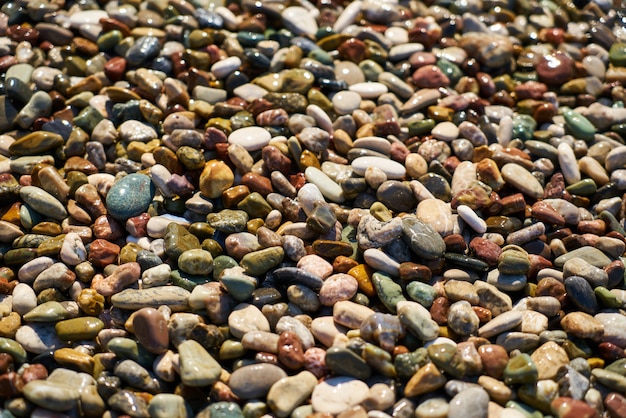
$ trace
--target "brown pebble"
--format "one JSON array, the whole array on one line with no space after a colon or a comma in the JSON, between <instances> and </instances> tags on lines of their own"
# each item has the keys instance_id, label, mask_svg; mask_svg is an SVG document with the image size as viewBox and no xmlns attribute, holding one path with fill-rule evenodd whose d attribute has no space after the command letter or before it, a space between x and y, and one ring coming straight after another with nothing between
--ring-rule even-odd
<instances>
[{"instance_id":1,"label":"brown pebble","mask_svg":"<svg viewBox=\"0 0 626 418\"><path fill-rule=\"evenodd\" d=\"M487 239L480 237L476 237L469 243L470 252L478 258L486 262L491 266L497 265L500 256L502 252L502 248L495 243Z\"/></svg>"},{"instance_id":2,"label":"brown pebble","mask_svg":"<svg viewBox=\"0 0 626 418\"><path fill-rule=\"evenodd\" d=\"M119 255L121 248L117 245L103 239L96 239L90 244L89 251L88 261L92 263L94 266L102 268L111 264L116 264L118 255Z\"/></svg>"},{"instance_id":3,"label":"brown pebble","mask_svg":"<svg viewBox=\"0 0 626 418\"><path fill-rule=\"evenodd\" d=\"M400 264L399 273L400 279L404 281L412 281L416 280L427 283L431 280L432 276L432 272L427 266L418 264L411 262L404 262Z\"/></svg>"},{"instance_id":4,"label":"brown pebble","mask_svg":"<svg viewBox=\"0 0 626 418\"><path fill-rule=\"evenodd\" d=\"M615 392L611 392L606 396L604 400L604 404L606 409L609 413L611 417L626 417L626 397L620 394Z\"/></svg>"},{"instance_id":5,"label":"brown pebble","mask_svg":"<svg viewBox=\"0 0 626 418\"><path fill-rule=\"evenodd\" d=\"M157 310L149 307L138 310L133 316L133 331L139 342L146 350L154 354L162 354L167 351L169 344L169 337L167 319Z\"/></svg>"},{"instance_id":6,"label":"brown pebble","mask_svg":"<svg viewBox=\"0 0 626 418\"><path fill-rule=\"evenodd\" d=\"M48 376L48 371L42 364L36 363L30 365L25 369L21 375L22 379L25 384L35 380L45 380Z\"/></svg>"},{"instance_id":7,"label":"brown pebble","mask_svg":"<svg viewBox=\"0 0 626 418\"><path fill-rule=\"evenodd\" d=\"M486 344L478 347L478 353L481 359L483 365L483 369L486 374L492 377L499 379L501 378L504 370L509 361L509 357L504 347L493 344Z\"/></svg>"},{"instance_id":8,"label":"brown pebble","mask_svg":"<svg viewBox=\"0 0 626 418\"><path fill-rule=\"evenodd\" d=\"M358 262L351 258L341 255L336 257L333 263L333 271L336 273L348 273L349 270L357 266L358 266Z\"/></svg>"},{"instance_id":9,"label":"brown pebble","mask_svg":"<svg viewBox=\"0 0 626 418\"><path fill-rule=\"evenodd\" d=\"M431 315L433 319L438 325L443 326L447 324L448 319L448 315L450 308L450 303L448 299L444 297L439 297L434 300L430 310Z\"/></svg>"},{"instance_id":10,"label":"brown pebble","mask_svg":"<svg viewBox=\"0 0 626 418\"><path fill-rule=\"evenodd\" d=\"M278 341L278 359L287 369L296 370L302 368L305 360L302 344L298 336L293 332L289 331L285 331L280 334Z\"/></svg>"}]
</instances>

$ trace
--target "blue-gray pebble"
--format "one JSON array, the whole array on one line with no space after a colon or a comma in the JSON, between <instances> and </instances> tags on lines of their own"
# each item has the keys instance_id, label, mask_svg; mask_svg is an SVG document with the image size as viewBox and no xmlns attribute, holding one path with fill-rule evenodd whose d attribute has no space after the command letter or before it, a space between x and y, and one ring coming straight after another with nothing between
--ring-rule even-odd
<instances>
[{"instance_id":1,"label":"blue-gray pebble","mask_svg":"<svg viewBox=\"0 0 626 418\"><path fill-rule=\"evenodd\" d=\"M116 182L109 191L106 198L106 204L109 214L113 217L119 220L125 220L131 217L139 215L147 209L155 194L155 187L148 176L134 173L126 176Z\"/></svg>"}]
</instances>

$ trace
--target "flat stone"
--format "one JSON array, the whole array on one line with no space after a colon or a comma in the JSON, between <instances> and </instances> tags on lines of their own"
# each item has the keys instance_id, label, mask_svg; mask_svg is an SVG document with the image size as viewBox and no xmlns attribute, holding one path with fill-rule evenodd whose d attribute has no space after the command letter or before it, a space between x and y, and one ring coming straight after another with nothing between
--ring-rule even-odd
<instances>
[{"instance_id":1,"label":"flat stone","mask_svg":"<svg viewBox=\"0 0 626 418\"><path fill-rule=\"evenodd\" d=\"M234 394L240 398L245 400L265 397L272 386L280 380L287 377L286 372L276 365L265 363L260 363L241 367L235 370L231 375L229 381L229 385Z\"/></svg>"}]
</instances>

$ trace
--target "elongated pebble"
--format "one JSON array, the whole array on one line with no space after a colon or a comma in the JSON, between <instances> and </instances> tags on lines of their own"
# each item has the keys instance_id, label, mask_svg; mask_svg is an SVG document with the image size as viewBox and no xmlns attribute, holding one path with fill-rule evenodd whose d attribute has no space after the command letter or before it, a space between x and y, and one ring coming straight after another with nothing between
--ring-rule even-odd
<instances>
[{"instance_id":1,"label":"elongated pebble","mask_svg":"<svg viewBox=\"0 0 626 418\"><path fill-rule=\"evenodd\" d=\"M352 84L349 88L350 91L358 93L363 99L374 99L387 92L388 90L387 86L382 83L378 82L366 82L364 83L358 83Z\"/></svg>"},{"instance_id":2,"label":"elongated pebble","mask_svg":"<svg viewBox=\"0 0 626 418\"><path fill-rule=\"evenodd\" d=\"M508 163L502 167L501 172L504 179L507 183L524 193L533 198L538 199L543 197L543 188L537 179L527 170L519 165L512 163Z\"/></svg>"},{"instance_id":3,"label":"elongated pebble","mask_svg":"<svg viewBox=\"0 0 626 418\"><path fill-rule=\"evenodd\" d=\"M563 175L567 184L572 184L577 182L581 180L581 176L578 164L574 151L570 145L566 143L561 143L558 147L558 156L559 164L561 168Z\"/></svg>"},{"instance_id":4,"label":"elongated pebble","mask_svg":"<svg viewBox=\"0 0 626 418\"><path fill-rule=\"evenodd\" d=\"M406 168L398 162L380 157L359 157L352 161L351 166L355 173L359 175L364 176L368 167L373 166L377 167L387 175L388 179L402 179L406 174Z\"/></svg>"},{"instance_id":5,"label":"elongated pebble","mask_svg":"<svg viewBox=\"0 0 626 418\"><path fill-rule=\"evenodd\" d=\"M359 0L350 3L342 12L338 17L333 26L333 31L336 33L341 33L350 25L355 21L358 15L361 11L363 5L363 1Z\"/></svg>"},{"instance_id":6,"label":"elongated pebble","mask_svg":"<svg viewBox=\"0 0 626 418\"><path fill-rule=\"evenodd\" d=\"M316 185L325 198L333 202L340 203L344 202L345 199L343 190L340 185L335 182L322 171L315 167L307 167L305 171L306 179L311 183Z\"/></svg>"},{"instance_id":7,"label":"elongated pebble","mask_svg":"<svg viewBox=\"0 0 626 418\"><path fill-rule=\"evenodd\" d=\"M271 141L271 134L266 129L255 126L247 127L236 130L228 136L228 140L229 144L237 144L242 146L248 151L255 151L261 149Z\"/></svg>"},{"instance_id":8,"label":"elongated pebble","mask_svg":"<svg viewBox=\"0 0 626 418\"><path fill-rule=\"evenodd\" d=\"M456 210L459 215L466 223L469 226L478 233L485 233L487 230L487 225L485 221L477 215L475 211L468 206L464 205L459 205Z\"/></svg>"},{"instance_id":9,"label":"elongated pebble","mask_svg":"<svg viewBox=\"0 0 626 418\"><path fill-rule=\"evenodd\" d=\"M211 71L217 78L221 79L226 77L233 72L239 68L243 64L240 58L236 56L232 56L218 61L211 66Z\"/></svg>"},{"instance_id":10,"label":"elongated pebble","mask_svg":"<svg viewBox=\"0 0 626 418\"><path fill-rule=\"evenodd\" d=\"M58 220L62 220L67 216L67 212L63 204L46 191L38 187L32 186L25 186L20 189L20 197L35 210L40 213Z\"/></svg>"}]
</instances>

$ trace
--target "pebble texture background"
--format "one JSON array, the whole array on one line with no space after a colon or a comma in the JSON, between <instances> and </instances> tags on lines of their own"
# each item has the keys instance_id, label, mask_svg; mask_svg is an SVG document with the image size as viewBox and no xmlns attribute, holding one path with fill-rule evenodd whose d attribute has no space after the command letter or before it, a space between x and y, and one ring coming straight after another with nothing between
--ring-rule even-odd
<instances>
[{"instance_id":1,"label":"pebble texture background","mask_svg":"<svg viewBox=\"0 0 626 418\"><path fill-rule=\"evenodd\" d=\"M208 0L4 0L0 6L0 400L0 417L106 417L481 418L617 418L626 416L625 214L626 166L626 5L619 0L572 3L565 0L355 0L212 1Z\"/></svg>"}]
</instances>

